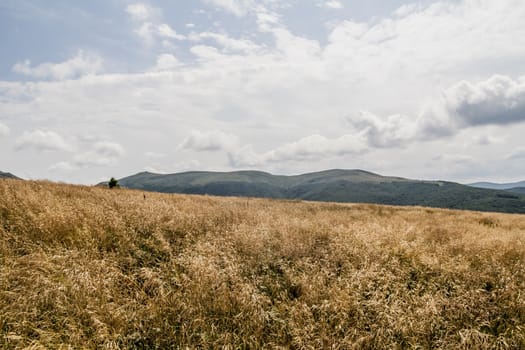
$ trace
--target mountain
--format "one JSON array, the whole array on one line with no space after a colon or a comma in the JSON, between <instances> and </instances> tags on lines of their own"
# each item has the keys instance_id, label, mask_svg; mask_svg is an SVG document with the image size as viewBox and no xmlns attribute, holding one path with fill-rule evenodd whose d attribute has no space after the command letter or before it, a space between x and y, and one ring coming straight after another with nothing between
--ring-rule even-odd
<instances>
[{"instance_id":1,"label":"mountain","mask_svg":"<svg viewBox=\"0 0 525 350\"><path fill-rule=\"evenodd\" d=\"M479 188L491 189L502 190L508 190L514 188L525 187L525 181L519 181L521 182L507 183L501 183L483 182L479 182L468 184L468 186Z\"/></svg>"},{"instance_id":2,"label":"mountain","mask_svg":"<svg viewBox=\"0 0 525 350\"><path fill-rule=\"evenodd\" d=\"M506 189L506 191L515 193L520 194L524 194L525 196L525 187L513 187L515 188Z\"/></svg>"},{"instance_id":3,"label":"mountain","mask_svg":"<svg viewBox=\"0 0 525 350\"><path fill-rule=\"evenodd\" d=\"M519 193L476 188L447 181L423 181L384 176L361 170L343 170L338 169L292 176L274 175L258 171L214 172L189 172L165 175L143 172L118 180L121 186L129 188L168 193L203 194L226 196L240 196L306 200L315 201L354 202L399 205L416 205L456 209L520 213L525 213L525 196Z\"/></svg>"},{"instance_id":4,"label":"mountain","mask_svg":"<svg viewBox=\"0 0 525 350\"><path fill-rule=\"evenodd\" d=\"M13 179L21 179L16 176L10 173L6 172L4 172L0 171L0 179L8 178Z\"/></svg>"}]
</instances>

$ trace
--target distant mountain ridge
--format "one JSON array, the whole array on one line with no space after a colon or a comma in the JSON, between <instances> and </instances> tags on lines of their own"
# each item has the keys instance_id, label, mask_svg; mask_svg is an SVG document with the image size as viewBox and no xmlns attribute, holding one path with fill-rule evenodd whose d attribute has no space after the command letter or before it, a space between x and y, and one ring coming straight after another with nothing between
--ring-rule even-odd
<instances>
[{"instance_id":1,"label":"distant mountain ridge","mask_svg":"<svg viewBox=\"0 0 525 350\"><path fill-rule=\"evenodd\" d=\"M524 194L525 196L525 187L514 187L516 188L512 188L505 190L507 191L519 194Z\"/></svg>"},{"instance_id":2,"label":"distant mountain ridge","mask_svg":"<svg viewBox=\"0 0 525 350\"><path fill-rule=\"evenodd\" d=\"M479 182L468 184L468 186L472 186L472 187L488 189L503 190L509 190L515 188L524 188L525 186L525 181L519 181L521 182L507 183L503 183L483 182Z\"/></svg>"},{"instance_id":3,"label":"distant mountain ridge","mask_svg":"<svg viewBox=\"0 0 525 350\"><path fill-rule=\"evenodd\" d=\"M354 202L399 205L417 205L442 208L519 213L525 213L525 196L520 193L477 188L446 181L425 181L385 176L362 170L350 170L335 169L292 176L276 175L258 171L212 172L198 171L170 174L156 174L148 172L142 172L119 180L120 185L128 188L168 193L203 194L226 196L240 196L342 202Z\"/></svg>"},{"instance_id":4,"label":"distant mountain ridge","mask_svg":"<svg viewBox=\"0 0 525 350\"><path fill-rule=\"evenodd\" d=\"M20 179L20 178L8 172L4 172L0 171L0 179L6 178L13 179Z\"/></svg>"}]
</instances>

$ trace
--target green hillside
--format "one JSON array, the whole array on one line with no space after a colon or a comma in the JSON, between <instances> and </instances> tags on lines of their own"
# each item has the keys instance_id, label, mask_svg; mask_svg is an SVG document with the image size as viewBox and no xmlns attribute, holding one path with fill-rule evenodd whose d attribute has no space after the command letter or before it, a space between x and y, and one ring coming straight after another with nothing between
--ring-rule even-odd
<instances>
[{"instance_id":1,"label":"green hillside","mask_svg":"<svg viewBox=\"0 0 525 350\"><path fill-rule=\"evenodd\" d=\"M525 213L525 196L520 193L511 193L504 191L476 188L451 182L439 181L423 181L384 176L361 170L342 170L338 169L292 176L273 175L268 173L255 171L219 172L191 172L163 175L144 172L118 180L123 187L168 193L203 194L226 196L240 196L342 202L355 202L400 205L416 205L445 208L518 213Z\"/></svg>"},{"instance_id":2,"label":"green hillside","mask_svg":"<svg viewBox=\"0 0 525 350\"><path fill-rule=\"evenodd\" d=\"M519 194L525 194L525 187L517 187L513 188L507 189L507 191Z\"/></svg>"}]
</instances>

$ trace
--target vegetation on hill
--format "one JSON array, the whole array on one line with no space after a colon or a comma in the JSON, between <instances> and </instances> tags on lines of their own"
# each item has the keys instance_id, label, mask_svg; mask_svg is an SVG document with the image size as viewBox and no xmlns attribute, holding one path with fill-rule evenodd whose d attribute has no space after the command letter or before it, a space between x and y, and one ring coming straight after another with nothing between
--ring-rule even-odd
<instances>
[{"instance_id":1,"label":"vegetation on hill","mask_svg":"<svg viewBox=\"0 0 525 350\"><path fill-rule=\"evenodd\" d=\"M143 349L194 348L291 348L372 349L391 348L484 349L525 349L525 260L525 215L516 215L403 207L161 194L136 191L63 185L42 182L7 180L0 182L0 347L5 349L26 348L139 348Z\"/></svg>"},{"instance_id":2,"label":"vegetation on hill","mask_svg":"<svg viewBox=\"0 0 525 350\"><path fill-rule=\"evenodd\" d=\"M330 170L321 172L292 176L277 176L262 172L250 171L242 171L225 173L217 172L192 172L162 175L145 172L121 179L120 183L124 186L130 188L169 193L206 194L225 196L239 196L309 200L314 201L369 203L395 205L417 205L443 208L518 213L525 213L525 196L520 193L509 194L508 192L476 188L446 181L424 181L412 180L396 177L387 177L360 170Z\"/></svg>"},{"instance_id":3,"label":"vegetation on hill","mask_svg":"<svg viewBox=\"0 0 525 350\"><path fill-rule=\"evenodd\" d=\"M505 190L509 190L515 188L521 187L525 187L525 181L519 181L521 182L507 183L502 183L482 182L472 183L468 185L470 186L480 188L490 189Z\"/></svg>"},{"instance_id":4,"label":"vegetation on hill","mask_svg":"<svg viewBox=\"0 0 525 350\"><path fill-rule=\"evenodd\" d=\"M516 188L511 188L507 190L507 191L519 194L524 194L525 196L525 187L514 187Z\"/></svg>"}]
</instances>

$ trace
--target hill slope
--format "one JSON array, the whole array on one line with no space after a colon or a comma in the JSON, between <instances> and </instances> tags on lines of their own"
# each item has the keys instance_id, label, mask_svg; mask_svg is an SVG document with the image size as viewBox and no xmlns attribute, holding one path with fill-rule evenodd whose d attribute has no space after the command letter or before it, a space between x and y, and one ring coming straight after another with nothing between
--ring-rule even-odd
<instances>
[{"instance_id":1,"label":"hill slope","mask_svg":"<svg viewBox=\"0 0 525 350\"><path fill-rule=\"evenodd\" d=\"M0 171L0 179L6 178L15 179L21 179L16 176L10 173L6 172L4 172Z\"/></svg>"},{"instance_id":2,"label":"hill slope","mask_svg":"<svg viewBox=\"0 0 525 350\"><path fill-rule=\"evenodd\" d=\"M525 196L525 187L517 187L513 188L507 189L505 190L507 191L519 194L524 194Z\"/></svg>"},{"instance_id":3,"label":"hill slope","mask_svg":"<svg viewBox=\"0 0 525 350\"><path fill-rule=\"evenodd\" d=\"M145 201L142 192L33 182L0 181L0 348L165 349L188 348L395 349L410 348L433 349L525 349L525 305L522 298L525 285L525 215L516 215L416 208L194 196L150 193Z\"/></svg>"},{"instance_id":4,"label":"hill slope","mask_svg":"<svg viewBox=\"0 0 525 350\"><path fill-rule=\"evenodd\" d=\"M483 182L479 182L468 184L468 186L472 186L473 187L489 189L506 190L514 188L523 187L525 187L525 181L519 181L521 182L507 183L501 183Z\"/></svg>"},{"instance_id":5,"label":"hill slope","mask_svg":"<svg viewBox=\"0 0 525 350\"><path fill-rule=\"evenodd\" d=\"M525 196L519 193L513 194L503 191L481 189L444 181L422 181L393 177L388 177L361 170L329 170L325 171L293 176L278 176L263 172L251 171L226 172L191 172L163 175L144 172L118 180L123 187L168 193L201 194L228 196L239 196L310 200L315 201L352 202L398 205L417 205L446 208L519 213L525 213Z\"/></svg>"}]
</instances>

